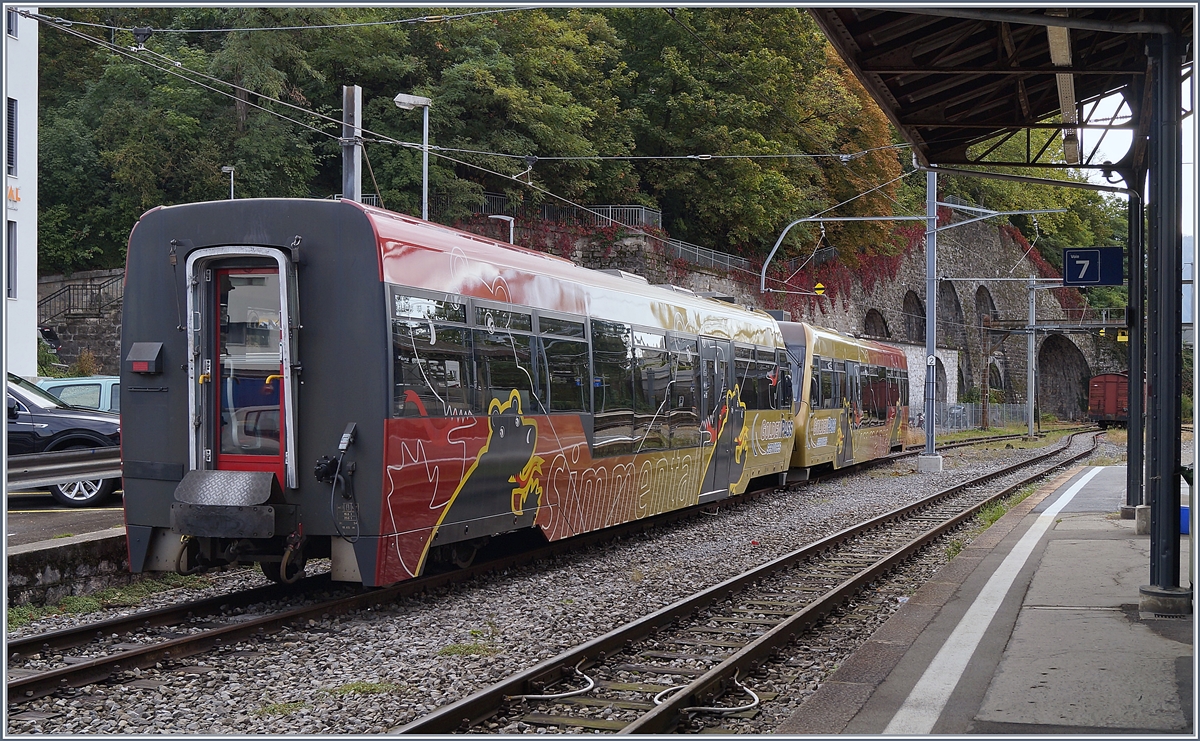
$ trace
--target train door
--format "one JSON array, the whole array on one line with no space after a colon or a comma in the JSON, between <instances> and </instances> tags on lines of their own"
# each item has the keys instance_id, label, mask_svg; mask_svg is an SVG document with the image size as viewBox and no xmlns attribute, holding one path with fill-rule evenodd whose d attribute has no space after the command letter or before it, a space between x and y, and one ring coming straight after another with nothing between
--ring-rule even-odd
<instances>
[{"instance_id":1,"label":"train door","mask_svg":"<svg viewBox=\"0 0 1200 741\"><path fill-rule=\"evenodd\" d=\"M190 396L195 418L191 434L191 469L272 472L283 489L298 487L295 465L295 407L294 358L295 278L292 263L280 251L251 247L201 249L188 257L191 291L189 295L189 364Z\"/></svg>"},{"instance_id":2,"label":"train door","mask_svg":"<svg viewBox=\"0 0 1200 741\"><path fill-rule=\"evenodd\" d=\"M701 370L701 383L700 406L702 459L707 462L700 500L720 498L728 494L730 472L736 438L741 429L734 429L735 421L732 407L726 404L732 385L733 362L732 357L732 343L727 340L700 337Z\"/></svg>"},{"instance_id":3,"label":"train door","mask_svg":"<svg viewBox=\"0 0 1200 741\"><path fill-rule=\"evenodd\" d=\"M855 462L855 439L862 424L863 414L862 388L860 373L860 363L852 361L846 361L846 403L845 408L847 432L844 449L844 464L850 464Z\"/></svg>"},{"instance_id":4,"label":"train door","mask_svg":"<svg viewBox=\"0 0 1200 741\"><path fill-rule=\"evenodd\" d=\"M217 469L267 471L276 473L281 485L286 481L281 433L282 429L281 382L283 370L281 348L279 277L276 269L237 268L216 270L214 280L219 298L215 303L217 335L212 376L212 393L217 394L213 408L219 417L215 450Z\"/></svg>"}]
</instances>

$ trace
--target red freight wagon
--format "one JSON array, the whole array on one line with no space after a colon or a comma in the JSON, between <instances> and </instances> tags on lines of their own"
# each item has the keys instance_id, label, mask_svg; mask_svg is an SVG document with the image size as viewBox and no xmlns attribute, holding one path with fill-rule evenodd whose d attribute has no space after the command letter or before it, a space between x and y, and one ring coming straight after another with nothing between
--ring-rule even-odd
<instances>
[{"instance_id":1,"label":"red freight wagon","mask_svg":"<svg viewBox=\"0 0 1200 741\"><path fill-rule=\"evenodd\" d=\"M1103 428L1111 426L1127 427L1129 416L1128 374L1101 374L1093 377L1089 385L1089 419L1096 422Z\"/></svg>"}]
</instances>

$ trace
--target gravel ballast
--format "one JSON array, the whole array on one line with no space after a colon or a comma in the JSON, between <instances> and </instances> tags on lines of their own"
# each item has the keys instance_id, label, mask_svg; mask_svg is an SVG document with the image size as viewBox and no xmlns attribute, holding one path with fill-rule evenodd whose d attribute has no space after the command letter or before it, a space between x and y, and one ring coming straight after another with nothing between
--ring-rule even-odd
<instances>
[{"instance_id":1,"label":"gravel ballast","mask_svg":"<svg viewBox=\"0 0 1200 741\"><path fill-rule=\"evenodd\" d=\"M10 706L6 733L340 734L379 734L667 604L832 533L1043 449L1016 450L994 447L945 450L943 472L917 475L914 458L821 483L804 485L573 554L404 599L383 608L327 618L190 659L185 667L168 666L124 674L121 684L96 685L73 691L71 697L49 697ZM769 733L914 590L946 561L945 548L931 548L843 610L848 615L864 604L869 613L832 621L824 645L807 646L764 680L782 696L738 732ZM257 570L241 569L212 577L211 595L266 583ZM57 615L9 634L9 638L112 617L116 610L80 616ZM146 599L143 610L204 595L195 590L178 590ZM1101 444L1092 458L1106 462L1122 459L1125 447ZM515 724L493 732L539 732L538 728Z\"/></svg>"}]
</instances>

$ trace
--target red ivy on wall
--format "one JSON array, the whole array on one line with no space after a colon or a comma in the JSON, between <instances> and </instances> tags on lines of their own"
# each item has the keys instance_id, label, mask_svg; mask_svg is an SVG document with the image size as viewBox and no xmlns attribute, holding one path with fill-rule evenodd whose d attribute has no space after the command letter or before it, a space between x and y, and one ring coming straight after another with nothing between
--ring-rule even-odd
<instances>
[{"instance_id":1,"label":"red ivy on wall","mask_svg":"<svg viewBox=\"0 0 1200 741\"><path fill-rule=\"evenodd\" d=\"M925 225L917 222L908 222L892 229L896 254L860 254L854 269L837 259L818 265L809 265L794 274L788 273L782 261L773 262L767 270L768 286L784 292L767 293L762 299L767 307L787 311L794 320L828 314L840 297L843 309L848 309L851 294L856 282L870 295L880 282L895 280L905 259L925 243ZM613 257L621 240L632 234L622 225L586 226L519 217L515 223L521 246L581 262L579 250L600 248L604 259ZM666 257L665 233L661 229L643 228L638 231L650 233L649 249L659 255L669 281L682 284L695 271L695 266L686 260ZM508 237L508 224L477 215L454 224L458 228L505 242ZM1001 225L1001 232L1014 240L1043 277L1061 277L1037 250L1033 250L1016 227ZM750 257L753 271L706 269L742 284L752 293L758 292L762 260ZM1080 308L1086 304L1075 288L1053 289L1053 293L1063 308ZM951 209L939 207L939 225L952 221ZM823 295L810 295L817 283L823 284Z\"/></svg>"}]
</instances>

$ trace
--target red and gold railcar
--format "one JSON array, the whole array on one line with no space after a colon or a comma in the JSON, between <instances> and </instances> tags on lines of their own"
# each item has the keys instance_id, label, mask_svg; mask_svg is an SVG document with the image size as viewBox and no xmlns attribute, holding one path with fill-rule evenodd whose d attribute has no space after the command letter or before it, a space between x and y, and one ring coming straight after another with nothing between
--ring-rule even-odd
<instances>
[{"instance_id":1,"label":"red and gold railcar","mask_svg":"<svg viewBox=\"0 0 1200 741\"><path fill-rule=\"evenodd\" d=\"M780 322L780 329L792 360L796 402L795 431L796 442L791 456L792 480L804 480L815 467L841 468L883 456L903 448L907 427L909 384L906 359L902 351L889 345L850 336L804 323Z\"/></svg>"},{"instance_id":2,"label":"red and gold railcar","mask_svg":"<svg viewBox=\"0 0 1200 741\"><path fill-rule=\"evenodd\" d=\"M768 315L621 275L583 269L561 259L349 201L250 199L162 207L144 214L129 239L122 335L122 414L126 521L132 571L193 571L235 562L258 562L272 579L295 580L309 557L331 557L334 578L378 586L418 576L433 559L463 564L494 535L527 528L555 540L743 492L752 478L785 474L793 457L791 365L778 324ZM825 444L801 460L807 464L842 448ZM854 446L878 448L860 433Z\"/></svg>"}]
</instances>

